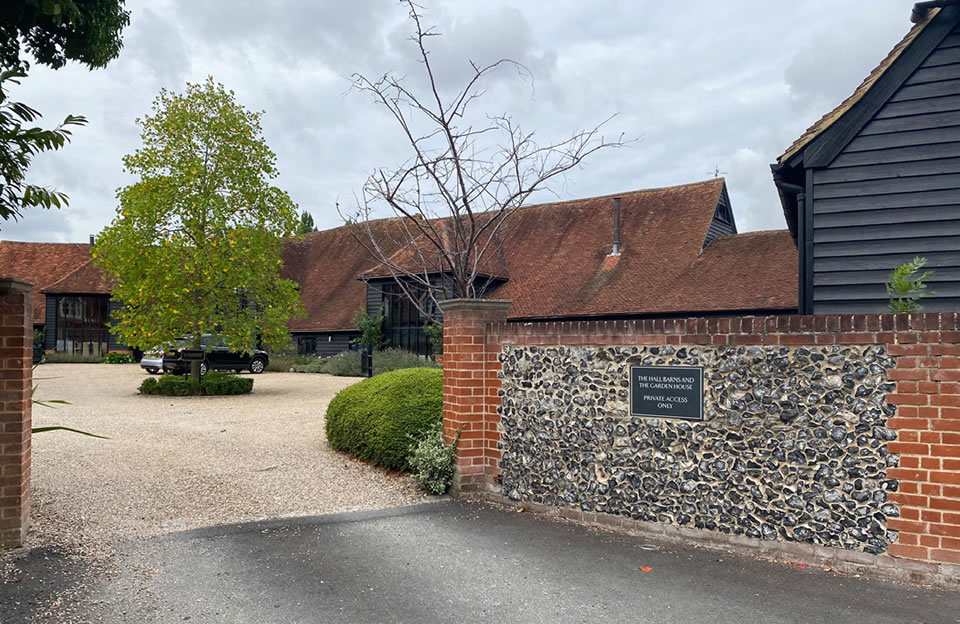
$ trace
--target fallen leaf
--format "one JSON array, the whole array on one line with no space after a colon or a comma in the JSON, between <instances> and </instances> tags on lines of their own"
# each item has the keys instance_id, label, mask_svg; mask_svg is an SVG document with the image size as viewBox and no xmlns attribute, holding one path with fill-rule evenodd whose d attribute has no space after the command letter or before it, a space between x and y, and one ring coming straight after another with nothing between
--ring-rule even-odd
<instances>
[{"instance_id":1,"label":"fallen leaf","mask_svg":"<svg viewBox=\"0 0 960 624\"><path fill-rule=\"evenodd\" d=\"M638 568L641 571L645 573L649 573L653 571L652 567L643 566Z\"/></svg>"},{"instance_id":2,"label":"fallen leaf","mask_svg":"<svg viewBox=\"0 0 960 624\"><path fill-rule=\"evenodd\" d=\"M792 567L800 569L805 569L807 566L804 564L792 564Z\"/></svg>"}]
</instances>

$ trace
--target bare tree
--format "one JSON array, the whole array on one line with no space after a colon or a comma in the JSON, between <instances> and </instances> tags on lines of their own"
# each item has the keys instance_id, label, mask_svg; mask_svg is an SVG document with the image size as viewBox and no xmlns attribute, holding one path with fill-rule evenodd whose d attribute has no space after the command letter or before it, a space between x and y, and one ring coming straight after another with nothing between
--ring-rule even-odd
<instances>
[{"instance_id":1,"label":"bare tree","mask_svg":"<svg viewBox=\"0 0 960 624\"><path fill-rule=\"evenodd\" d=\"M450 94L444 93L432 66L427 40L440 34L423 26L419 6L409 0L404 1L415 28L410 40L415 44L425 80L423 89L414 88L406 77L387 74L374 81L359 73L353 76L353 89L370 95L394 117L412 151L412 157L395 169L378 169L367 179L355 214L343 218L353 226L356 237L379 264L378 274L391 276L425 317L431 302L436 304L441 295L468 298L482 297L489 277L505 276L502 247L515 213L536 190L547 190L548 182L581 164L588 156L602 149L624 145L622 135L611 141L599 134L607 120L591 129L578 131L567 139L543 145L535 140L534 132L523 131L508 114L481 117L477 126L471 119L471 108L484 94L484 84L497 72L514 69L522 77L530 75L522 64L507 58L482 66L470 62L470 74L464 86ZM394 227L372 227L373 216L384 204L398 219Z\"/></svg>"}]
</instances>

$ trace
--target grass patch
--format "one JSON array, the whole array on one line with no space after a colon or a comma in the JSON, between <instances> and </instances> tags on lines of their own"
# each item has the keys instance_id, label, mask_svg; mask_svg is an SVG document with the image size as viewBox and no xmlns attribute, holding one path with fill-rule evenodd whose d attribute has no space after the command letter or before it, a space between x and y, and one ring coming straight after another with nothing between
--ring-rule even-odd
<instances>
[{"instance_id":1,"label":"grass patch","mask_svg":"<svg viewBox=\"0 0 960 624\"><path fill-rule=\"evenodd\" d=\"M210 372L201 379L199 385L193 384L188 378L177 375L164 375L160 377L149 377L142 382L139 389L141 394L150 395L175 396L185 396L204 395L208 396L221 395L233 395L251 393L253 385L253 379L248 377L242 377L215 372Z\"/></svg>"}]
</instances>

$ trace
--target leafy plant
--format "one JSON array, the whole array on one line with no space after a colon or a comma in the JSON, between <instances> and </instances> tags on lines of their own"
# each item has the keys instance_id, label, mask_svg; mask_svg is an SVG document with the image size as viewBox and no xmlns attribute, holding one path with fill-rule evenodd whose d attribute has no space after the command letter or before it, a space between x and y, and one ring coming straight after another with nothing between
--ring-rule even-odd
<instances>
[{"instance_id":1,"label":"leafy plant","mask_svg":"<svg viewBox=\"0 0 960 624\"><path fill-rule=\"evenodd\" d=\"M919 256L914 258L912 262L905 263L895 268L890 275L886 284L886 290L889 297L889 307L892 313L912 313L920 310L919 300L935 293L926 290L925 281L935 273L931 269L917 275L926 264L928 259Z\"/></svg>"},{"instance_id":2,"label":"leafy plant","mask_svg":"<svg viewBox=\"0 0 960 624\"><path fill-rule=\"evenodd\" d=\"M71 132L67 126L84 126L87 122L83 116L68 115L61 124L50 130L28 126L41 116L38 111L22 103L8 100L7 85L18 85L27 74L21 69L13 69L0 72L0 151L0 219L16 219L22 215L22 209L31 207L58 208L67 204L68 198L64 193L27 183L24 177L33 157L42 152L58 150L70 140Z\"/></svg>"},{"instance_id":3,"label":"leafy plant","mask_svg":"<svg viewBox=\"0 0 960 624\"><path fill-rule=\"evenodd\" d=\"M108 352L103 358L103 363L112 364L125 364L136 363L136 361L131 353Z\"/></svg>"},{"instance_id":4,"label":"leafy plant","mask_svg":"<svg viewBox=\"0 0 960 624\"><path fill-rule=\"evenodd\" d=\"M301 373L323 373L323 370L327 362L327 358L322 358L314 357L310 363L295 365L293 368L294 372Z\"/></svg>"},{"instance_id":5,"label":"leafy plant","mask_svg":"<svg viewBox=\"0 0 960 624\"><path fill-rule=\"evenodd\" d=\"M160 378L150 377L144 380L140 386L139 390L141 394L150 395L177 396L206 395L228 395L245 394L252 391L253 379L220 373L212 372L202 377L199 384L193 382L187 378L176 375L166 375Z\"/></svg>"},{"instance_id":6,"label":"leafy plant","mask_svg":"<svg viewBox=\"0 0 960 624\"><path fill-rule=\"evenodd\" d=\"M428 431L426 436L414 442L411 446L408 462L412 470L412 478L422 485L427 490L435 494L444 494L450 486L455 472L456 460L456 448L460 435L459 429L452 443L448 444L444 441L442 422L436 424Z\"/></svg>"},{"instance_id":7,"label":"leafy plant","mask_svg":"<svg viewBox=\"0 0 960 624\"><path fill-rule=\"evenodd\" d=\"M45 359L47 363L103 363L103 357L96 355L81 355L70 353L55 352L47 354Z\"/></svg>"},{"instance_id":8,"label":"leafy plant","mask_svg":"<svg viewBox=\"0 0 960 624\"><path fill-rule=\"evenodd\" d=\"M353 319L355 327L361 332L361 336L353 340L352 343L362 345L376 351L383 349L388 343L382 332L384 317L384 310L382 306L376 315L369 315L365 309L358 310Z\"/></svg>"},{"instance_id":9,"label":"leafy plant","mask_svg":"<svg viewBox=\"0 0 960 624\"><path fill-rule=\"evenodd\" d=\"M361 376L360 363L360 352L356 351L346 351L328 358L320 368L320 372L337 376Z\"/></svg>"},{"instance_id":10,"label":"leafy plant","mask_svg":"<svg viewBox=\"0 0 960 624\"><path fill-rule=\"evenodd\" d=\"M101 439L111 439L107 437L68 427L62 426L44 426L42 427L35 427L31 428L31 434L53 431L65 431L79 434L90 437ZM35 405L56 409L54 404L65 405L71 404L64 400L41 400L34 398L39 385L38 383L31 388L31 402ZM37 366L33 365L33 370L36 370Z\"/></svg>"},{"instance_id":11,"label":"leafy plant","mask_svg":"<svg viewBox=\"0 0 960 624\"><path fill-rule=\"evenodd\" d=\"M425 322L423 329L428 340L435 352L442 353L443 345L443 325L432 320L429 320Z\"/></svg>"},{"instance_id":12,"label":"leafy plant","mask_svg":"<svg viewBox=\"0 0 960 624\"><path fill-rule=\"evenodd\" d=\"M283 349L291 343L286 323L291 316L304 314L295 282L281 278L283 239L295 233L298 221L297 208L287 193L270 184L277 176L276 157L262 136L261 113L249 111L238 102L234 93L210 78L200 84L188 84L183 94L162 90L154 102L152 112L137 120L143 145L123 159L125 171L137 179L118 191L119 205L113 222L100 234L90 255L113 280L112 295L123 304L110 327L126 345L146 350L160 344L170 344L183 335L192 336L190 348L199 349L204 333L216 333L233 352L250 351L261 344L270 349ZM191 367L195 383L199 378L199 361Z\"/></svg>"},{"instance_id":13,"label":"leafy plant","mask_svg":"<svg viewBox=\"0 0 960 624\"><path fill-rule=\"evenodd\" d=\"M442 419L442 370L417 368L389 372L366 379L339 392L330 403L326 415L325 429L331 448L349 452L361 459L390 470L404 471L409 469L408 459L411 436L419 439Z\"/></svg>"},{"instance_id":14,"label":"leafy plant","mask_svg":"<svg viewBox=\"0 0 960 624\"><path fill-rule=\"evenodd\" d=\"M373 372L375 376L390 371L413 368L440 368L437 364L429 360L425 360L415 353L400 349L384 349L375 353L373 357ZM325 364L318 366L319 370L306 370L297 372L319 372L339 376L361 376L360 357L360 351L346 351L331 357L326 360Z\"/></svg>"}]
</instances>

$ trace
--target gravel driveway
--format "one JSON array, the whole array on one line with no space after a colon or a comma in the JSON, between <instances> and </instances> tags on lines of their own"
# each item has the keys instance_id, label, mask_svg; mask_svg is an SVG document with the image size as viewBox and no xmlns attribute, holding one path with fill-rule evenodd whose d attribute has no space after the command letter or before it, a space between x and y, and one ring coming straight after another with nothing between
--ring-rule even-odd
<instances>
[{"instance_id":1,"label":"gravel driveway","mask_svg":"<svg viewBox=\"0 0 960 624\"><path fill-rule=\"evenodd\" d=\"M425 500L408 478L384 473L330 449L325 438L323 415L332 396L359 379L310 374L264 373L255 377L253 394L227 397L165 397L137 395L137 386L147 375L136 365L77 364L47 364L36 369L37 399L64 399L72 404L54 409L34 406L34 426L63 425L111 437L105 441L65 432L47 432L33 437L34 544L83 538L84 543L141 539L184 529L250 520L407 505Z\"/></svg>"}]
</instances>

